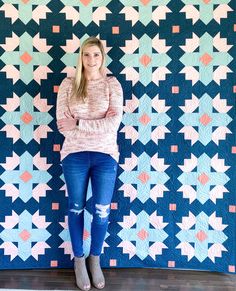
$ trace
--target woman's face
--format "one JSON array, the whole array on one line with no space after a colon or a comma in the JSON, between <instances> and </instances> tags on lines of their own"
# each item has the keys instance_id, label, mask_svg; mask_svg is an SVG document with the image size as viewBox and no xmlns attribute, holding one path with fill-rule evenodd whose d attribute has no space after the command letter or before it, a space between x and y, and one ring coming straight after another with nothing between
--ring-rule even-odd
<instances>
[{"instance_id":1,"label":"woman's face","mask_svg":"<svg viewBox=\"0 0 236 291\"><path fill-rule=\"evenodd\" d=\"M86 46L83 51L82 56L82 61L85 71L93 73L96 72L98 72L101 67L103 59L102 54L98 46L94 45L95 46Z\"/></svg>"}]
</instances>

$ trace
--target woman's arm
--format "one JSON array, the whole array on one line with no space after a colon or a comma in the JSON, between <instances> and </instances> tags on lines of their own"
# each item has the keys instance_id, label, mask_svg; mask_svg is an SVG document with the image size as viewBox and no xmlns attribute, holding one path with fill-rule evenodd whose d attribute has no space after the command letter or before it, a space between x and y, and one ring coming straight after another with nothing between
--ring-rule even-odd
<instances>
[{"instance_id":1,"label":"woman's arm","mask_svg":"<svg viewBox=\"0 0 236 291\"><path fill-rule=\"evenodd\" d=\"M74 136L82 132L98 134L109 133L116 133L118 130L122 119L123 109L123 93L122 88L120 84L115 77L111 77L108 81L109 87L109 107L105 117L103 118L94 120L80 119L76 121L69 111L67 92L70 85L71 79L67 78L63 80L59 88L57 100L57 120L58 130L65 136Z\"/></svg>"},{"instance_id":2,"label":"woman's arm","mask_svg":"<svg viewBox=\"0 0 236 291\"><path fill-rule=\"evenodd\" d=\"M115 77L111 77L108 81L109 87L109 107L105 117L100 119L92 120L79 119L79 124L77 127L78 130L82 132L95 133L101 134L104 133L116 133L118 130L122 119L123 109L123 93L121 85Z\"/></svg>"},{"instance_id":3,"label":"woman's arm","mask_svg":"<svg viewBox=\"0 0 236 291\"><path fill-rule=\"evenodd\" d=\"M61 133L65 136L69 136L73 134L73 131L77 130L76 129L76 121L69 111L68 100L68 91L71 85L71 79L69 78L65 78L60 85L59 88L57 96L56 116L57 122L57 126L60 133Z\"/></svg>"}]
</instances>

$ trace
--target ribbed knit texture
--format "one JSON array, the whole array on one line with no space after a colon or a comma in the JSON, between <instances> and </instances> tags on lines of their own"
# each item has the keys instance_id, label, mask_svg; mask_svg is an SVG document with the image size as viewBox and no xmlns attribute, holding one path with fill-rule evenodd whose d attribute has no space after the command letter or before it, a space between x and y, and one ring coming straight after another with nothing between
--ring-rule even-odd
<instances>
[{"instance_id":1,"label":"ribbed knit texture","mask_svg":"<svg viewBox=\"0 0 236 291\"><path fill-rule=\"evenodd\" d=\"M79 119L79 125L74 130L61 132L65 137L65 139L61 151L61 160L65 158L70 153L82 151L93 151L106 153L112 156L117 162L119 158L119 152L117 142L117 132L119 128L122 117L123 109L123 94L121 86L117 79L114 77L105 77L98 80L88 81L88 86L87 90L88 94L86 102L69 102L69 98L71 93L73 78L65 78L60 85L57 97L57 103L56 118L59 119L65 118L65 112L69 111L69 113L77 119Z\"/></svg>"}]
</instances>

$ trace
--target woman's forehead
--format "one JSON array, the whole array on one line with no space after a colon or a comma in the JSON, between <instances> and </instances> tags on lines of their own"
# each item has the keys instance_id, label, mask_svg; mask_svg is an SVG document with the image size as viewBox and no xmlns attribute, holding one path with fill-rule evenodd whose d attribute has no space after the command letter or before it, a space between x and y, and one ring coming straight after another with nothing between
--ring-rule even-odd
<instances>
[{"instance_id":1,"label":"woman's forehead","mask_svg":"<svg viewBox=\"0 0 236 291\"><path fill-rule=\"evenodd\" d=\"M97 52L101 53L101 51L99 47L95 45L91 45L93 46L87 46L83 49L83 53L89 52L90 53L97 53Z\"/></svg>"}]
</instances>

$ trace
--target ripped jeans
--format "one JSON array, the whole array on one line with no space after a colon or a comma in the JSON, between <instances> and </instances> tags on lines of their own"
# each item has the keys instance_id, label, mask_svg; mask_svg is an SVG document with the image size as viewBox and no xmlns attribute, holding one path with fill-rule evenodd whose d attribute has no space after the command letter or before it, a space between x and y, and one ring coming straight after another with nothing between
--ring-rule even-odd
<instances>
[{"instance_id":1,"label":"ripped jeans","mask_svg":"<svg viewBox=\"0 0 236 291\"><path fill-rule=\"evenodd\" d=\"M69 202L68 223L74 256L82 257L84 253L83 248L84 213L89 178L91 178L93 208L93 218L91 226L91 243L90 254L100 256L107 229L110 210L110 204L112 199L117 173L117 162L108 154L98 152L84 151L68 154L62 161L62 167L68 192Z\"/></svg>"}]
</instances>

